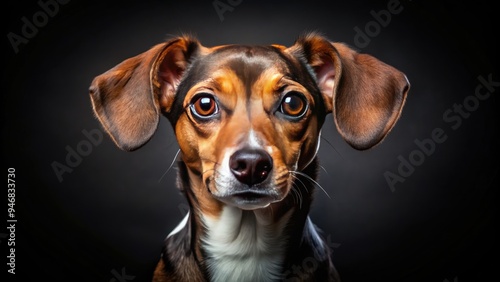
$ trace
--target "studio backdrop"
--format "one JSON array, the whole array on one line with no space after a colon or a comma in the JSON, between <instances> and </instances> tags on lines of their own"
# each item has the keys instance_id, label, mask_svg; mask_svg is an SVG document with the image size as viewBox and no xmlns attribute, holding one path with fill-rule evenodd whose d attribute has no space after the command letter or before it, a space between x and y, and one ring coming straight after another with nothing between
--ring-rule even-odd
<instances>
[{"instance_id":1,"label":"studio backdrop","mask_svg":"<svg viewBox=\"0 0 500 282\"><path fill-rule=\"evenodd\" d=\"M2 193L3 226L0 230L2 276L17 281L39 277L51 281L150 281L166 236L181 220L189 209L176 184L176 157L179 147L169 122L163 117L153 138L140 151L124 152L116 147L93 114L88 90L93 78L121 62L177 35L192 34L205 46L229 44L278 44L289 46L304 32L316 31L333 41L346 43L358 52L370 54L404 72L412 85L400 119L383 143L367 151L356 151L341 138L330 114L323 127L318 155L321 166L318 186L310 217L320 229L333 253L332 257L343 281L489 281L498 266L498 207L499 167L498 116L500 85L498 66L498 25L493 25L494 8L482 2L388 0L378 1L260 1L238 0L176 1L112 1L41 0L4 2L2 10L6 22L4 34L2 89L3 125L2 136L4 189ZM297 282L303 269L315 266L306 260L286 278Z\"/></svg>"}]
</instances>

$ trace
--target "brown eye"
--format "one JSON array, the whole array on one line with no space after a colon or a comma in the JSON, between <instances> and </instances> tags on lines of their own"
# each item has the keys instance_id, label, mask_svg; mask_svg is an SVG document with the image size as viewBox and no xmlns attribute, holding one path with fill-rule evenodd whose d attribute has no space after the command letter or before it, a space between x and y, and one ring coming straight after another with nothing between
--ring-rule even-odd
<instances>
[{"instance_id":1,"label":"brown eye","mask_svg":"<svg viewBox=\"0 0 500 282\"><path fill-rule=\"evenodd\" d=\"M202 119L205 118L205 119L211 117L216 114L218 113L218 107L217 103L215 99L212 95L208 94L203 94L196 96L191 104L190 109L191 107L191 112L197 117Z\"/></svg>"},{"instance_id":2,"label":"brown eye","mask_svg":"<svg viewBox=\"0 0 500 282\"><path fill-rule=\"evenodd\" d=\"M287 94L286 94L282 100L280 108L280 112L286 115L287 116L294 118L300 118L306 112L307 108L307 103L305 99L301 93L296 92L292 92Z\"/></svg>"}]
</instances>

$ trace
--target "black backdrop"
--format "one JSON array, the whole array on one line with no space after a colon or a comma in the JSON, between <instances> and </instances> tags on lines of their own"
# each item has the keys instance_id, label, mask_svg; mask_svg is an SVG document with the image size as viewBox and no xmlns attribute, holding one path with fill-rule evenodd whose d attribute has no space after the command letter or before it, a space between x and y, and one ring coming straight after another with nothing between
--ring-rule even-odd
<instances>
[{"instance_id":1,"label":"black backdrop","mask_svg":"<svg viewBox=\"0 0 500 282\"><path fill-rule=\"evenodd\" d=\"M145 147L133 153L120 152L103 132L91 110L88 87L93 78L125 59L142 52L171 36L186 32L195 34L205 46L233 43L290 45L304 31L318 30L332 40L345 42L360 51L371 54L405 72L412 85L401 119L385 141L369 151L359 152L349 147L339 136L330 117L324 127L319 157L323 168L319 182L332 199L318 191L311 215L315 223L322 228L334 251L333 259L344 281L485 281L498 265L498 232L492 229L497 222L498 178L498 117L500 74L497 69L498 33L493 8L478 1L459 3L455 1L337 1L119 1L41 0L2 3L3 16L6 20L2 101L4 121L2 131L4 178L8 178L8 168L15 168L15 229L0 229L2 271L11 278L44 277L51 281L149 281L165 237L186 214L187 205L175 187L175 168L167 171L178 149L169 123L162 119L157 133ZM7 274L11 243L15 243L15 275ZM6 227L13 223L8 222L7 188L2 193Z\"/></svg>"}]
</instances>

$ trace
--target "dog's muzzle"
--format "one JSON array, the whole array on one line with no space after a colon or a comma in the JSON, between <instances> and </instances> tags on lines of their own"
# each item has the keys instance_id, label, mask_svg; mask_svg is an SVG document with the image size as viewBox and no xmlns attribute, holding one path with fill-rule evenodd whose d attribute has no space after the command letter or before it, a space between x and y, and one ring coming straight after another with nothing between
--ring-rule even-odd
<instances>
[{"instance_id":1,"label":"dog's muzzle","mask_svg":"<svg viewBox=\"0 0 500 282\"><path fill-rule=\"evenodd\" d=\"M231 181L217 181L219 193L215 193L214 196L223 202L230 205L236 206L242 209L248 210L262 208L266 207L272 203L280 200L279 194L274 187L272 182L273 162L272 157L265 151L261 149L249 148L244 148L236 151L231 155L228 161L228 165L231 176L226 176L225 178L231 177ZM222 183L230 187L220 187ZM219 190L225 189L224 192Z\"/></svg>"}]
</instances>

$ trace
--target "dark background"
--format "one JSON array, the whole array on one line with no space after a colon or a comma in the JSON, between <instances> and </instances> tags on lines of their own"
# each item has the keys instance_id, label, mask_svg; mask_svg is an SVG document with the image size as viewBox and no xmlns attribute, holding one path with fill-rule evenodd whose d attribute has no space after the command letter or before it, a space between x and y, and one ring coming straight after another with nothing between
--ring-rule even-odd
<instances>
[{"instance_id":1,"label":"dark background","mask_svg":"<svg viewBox=\"0 0 500 282\"><path fill-rule=\"evenodd\" d=\"M478 76L498 82L498 27L494 8L480 1L399 1L403 10L377 31L365 47L355 40L356 27L362 30L375 18L370 12L384 10L390 1L257 1L243 0L220 18L211 1L88 1L72 0L58 8L16 54L6 35L12 32L22 36L23 16L31 21L42 8L36 1L10 1L2 3L2 17L6 19L4 45L5 62L2 78L3 113L2 142L5 179L8 167L16 168L16 278L43 277L51 281L149 281L165 237L185 215L187 206L175 186L175 169L167 171L178 149L170 125L163 119L155 136L144 148L132 153L119 151L107 136L91 145L82 131L103 132L91 110L88 88L93 78L127 58L140 53L171 36L187 32L196 35L205 46L233 43L291 45L303 31L318 30L332 40L345 42L398 68L408 76L412 86L401 118L384 143L368 151L360 152L349 147L339 136L330 117L325 125L319 157L323 168L319 182L332 199L318 190L311 216L334 248L333 259L344 281L489 281L488 275L498 276L498 232L492 229L498 222L498 128L499 86L458 124L443 119L443 113L470 100L480 82ZM401 160L419 153L415 140L429 139L438 127L448 136L408 175L391 190L384 173L397 173ZM1 270L5 273L8 231L1 228ZM69 167L72 159L74 167L59 180L52 166L55 162ZM79 149L87 156L66 160L68 153Z\"/></svg>"}]
</instances>

